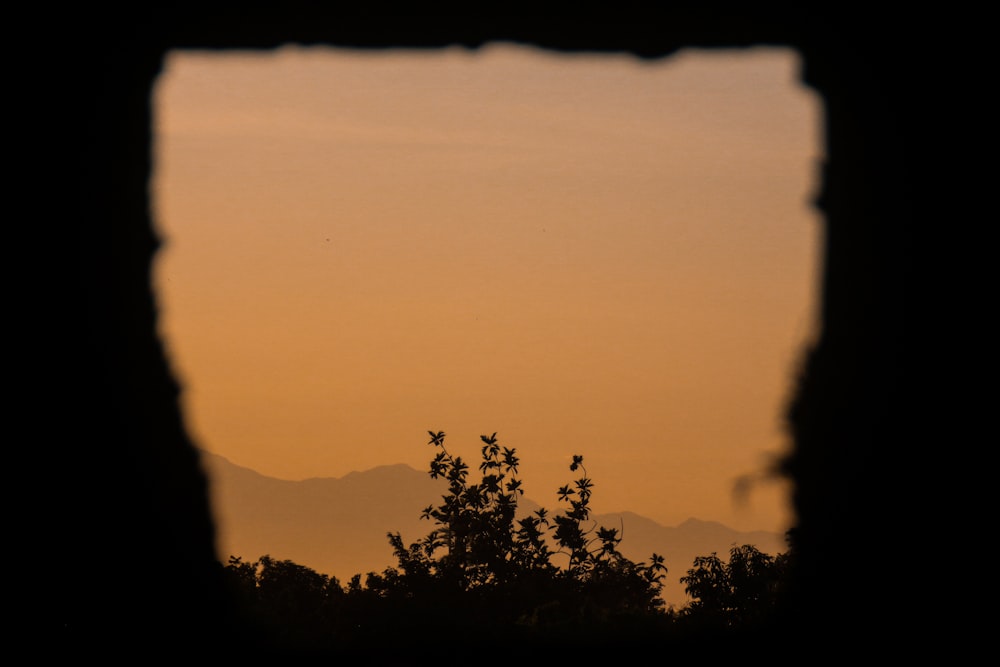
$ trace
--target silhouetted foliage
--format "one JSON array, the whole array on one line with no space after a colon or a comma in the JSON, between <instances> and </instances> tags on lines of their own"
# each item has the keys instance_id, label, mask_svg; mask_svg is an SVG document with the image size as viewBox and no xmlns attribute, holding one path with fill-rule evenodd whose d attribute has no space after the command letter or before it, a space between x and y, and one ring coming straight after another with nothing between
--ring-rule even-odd
<instances>
[{"instance_id":1,"label":"silhouetted foliage","mask_svg":"<svg viewBox=\"0 0 1000 667\"><path fill-rule=\"evenodd\" d=\"M740 629L765 623L773 619L781 599L791 557L790 552L772 556L762 552L752 545L733 546L730 551L728 563L721 560L714 551L711 555L696 557L692 568L680 580L693 600L682 611L684 616L695 619L701 625Z\"/></svg>"},{"instance_id":2,"label":"silhouetted foliage","mask_svg":"<svg viewBox=\"0 0 1000 667\"><path fill-rule=\"evenodd\" d=\"M516 519L518 498L523 494L515 449L500 446L495 435L482 436L480 480L470 481L468 463L445 448L443 432L431 432L429 444L439 449L430 464L429 476L448 481L448 493L439 505L426 507L421 515L436 525L424 539L406 546L398 532L388 535L398 562L395 572L386 571L376 583L391 582L413 597L422 596L432 605L447 602L447 607L458 612L455 623L481 622L512 625L532 631L618 625L636 617L663 614L662 583L666 568L662 557L654 553L648 564L635 564L617 551L621 540L617 529L598 526L591 521L589 504L593 486L580 456L574 456L569 470L583 472L580 478L558 490L559 501L566 506L563 512L551 515L543 508L526 517ZM555 560L565 559L565 566L556 566Z\"/></svg>"},{"instance_id":3,"label":"silhouetted foliage","mask_svg":"<svg viewBox=\"0 0 1000 667\"><path fill-rule=\"evenodd\" d=\"M232 555L226 568L227 579L249 620L270 643L281 646L312 649L323 649L332 646L337 617L342 610L345 593L336 579L288 560L277 560L265 555L252 564Z\"/></svg>"},{"instance_id":4,"label":"silhouetted foliage","mask_svg":"<svg viewBox=\"0 0 1000 667\"><path fill-rule=\"evenodd\" d=\"M666 570L663 557L654 553L648 563L636 563L620 554L620 530L597 525L591 517L590 501L594 484L577 454L568 468L581 476L557 490L560 511L552 514L544 508L519 518L517 501L523 494L515 449L500 446L495 435L483 436L478 480L471 479L467 462L446 450L443 432L429 432L436 451L429 468L430 477L447 481L447 491L439 504L426 507L421 516L434 524L427 536L407 545L399 533L387 533L397 564L378 573L357 574L343 587L338 580L289 561L264 556L252 563L232 556L224 571L237 601L266 636L278 645L325 652L382 650L393 653L446 644L470 648L499 637L529 645L555 646L584 639L588 648L613 647L624 641L682 638L680 633L698 630L726 632L766 622L776 610L790 555L769 556L749 544L732 548L728 564L714 554L698 557L682 581L693 601L678 612L667 610L660 595Z\"/></svg>"}]
</instances>

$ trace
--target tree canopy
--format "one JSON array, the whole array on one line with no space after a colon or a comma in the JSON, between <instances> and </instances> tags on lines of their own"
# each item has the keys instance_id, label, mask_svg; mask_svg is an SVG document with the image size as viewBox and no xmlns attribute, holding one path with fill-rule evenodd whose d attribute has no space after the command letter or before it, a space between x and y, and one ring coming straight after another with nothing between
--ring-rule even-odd
<instances>
[{"instance_id":1,"label":"tree canopy","mask_svg":"<svg viewBox=\"0 0 1000 667\"><path fill-rule=\"evenodd\" d=\"M724 631L767 621L778 602L789 556L769 556L749 544L732 548L728 564L714 554L698 557L682 581L693 601L679 612L666 608L660 594L667 569L663 556L653 553L646 563L633 562L618 551L622 538L617 528L601 526L592 519L590 505L594 486L580 455L574 455L568 468L578 477L557 490L557 512L541 508L527 514L518 512L518 501L524 495L516 450L499 444L496 434L480 436L478 475L471 474L469 463L445 448L445 433L430 431L429 445L435 449L427 474L448 484L440 503L425 507L420 515L433 525L424 537L408 544L397 531L386 534L397 564L380 572L354 575L346 585L301 565L264 556L252 563L232 556L225 570L239 604L268 637L279 644L331 651L371 648L406 650L448 642L467 645L500 638L529 645L553 645L585 637L590 646L611 645L626 639L664 637L681 627L709 627Z\"/></svg>"}]
</instances>

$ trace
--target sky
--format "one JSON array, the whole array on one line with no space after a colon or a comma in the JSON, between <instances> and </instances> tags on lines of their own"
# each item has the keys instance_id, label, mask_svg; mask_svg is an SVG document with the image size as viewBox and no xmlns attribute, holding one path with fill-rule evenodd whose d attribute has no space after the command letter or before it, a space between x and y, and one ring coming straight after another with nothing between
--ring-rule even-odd
<instances>
[{"instance_id":1,"label":"sky","mask_svg":"<svg viewBox=\"0 0 1000 667\"><path fill-rule=\"evenodd\" d=\"M745 503L734 503L735 481L758 476L790 446L783 416L804 348L816 330L820 222L813 203L821 159L821 108L813 92L798 83L800 60L791 49L690 50L653 62L622 55L564 55L508 44L479 49L359 51L290 47L264 52L171 52L156 87L153 216L163 244L153 267L161 337L182 390L182 408L195 443L236 463L284 480L334 476L400 462L425 471L433 454L427 431L445 431L448 450L478 464L482 433L519 452L525 494L553 510L558 488L576 478L568 469L573 454L581 454L594 485L592 507L599 512L634 511L671 527L692 516L742 529L785 530L793 520L784 483L758 483Z\"/></svg>"}]
</instances>

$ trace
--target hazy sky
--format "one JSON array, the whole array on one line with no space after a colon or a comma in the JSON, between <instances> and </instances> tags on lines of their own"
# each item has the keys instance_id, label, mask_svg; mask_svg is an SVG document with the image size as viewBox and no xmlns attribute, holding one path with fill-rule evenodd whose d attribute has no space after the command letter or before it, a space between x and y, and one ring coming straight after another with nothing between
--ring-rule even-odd
<instances>
[{"instance_id":1,"label":"hazy sky","mask_svg":"<svg viewBox=\"0 0 1000 667\"><path fill-rule=\"evenodd\" d=\"M424 471L433 453L426 431L444 430L450 450L478 463L479 435L496 431L502 445L518 448L526 494L554 510L556 489L574 478L567 468L573 454L582 454L595 486L592 504L597 511L633 510L670 526L694 515L742 529L783 530L791 520L782 486L762 487L742 509L731 502L734 479L758 472L788 445L782 417L803 344L814 331L819 221L811 204L820 157L820 108L814 95L797 82L799 59L791 50L688 51L652 64L623 56L565 56L504 45L480 50L362 52L292 48L272 52L172 53L157 87L154 215L165 244L154 267L165 344L183 388L183 406L196 442L234 462L282 479L334 476L401 461Z\"/></svg>"}]
</instances>

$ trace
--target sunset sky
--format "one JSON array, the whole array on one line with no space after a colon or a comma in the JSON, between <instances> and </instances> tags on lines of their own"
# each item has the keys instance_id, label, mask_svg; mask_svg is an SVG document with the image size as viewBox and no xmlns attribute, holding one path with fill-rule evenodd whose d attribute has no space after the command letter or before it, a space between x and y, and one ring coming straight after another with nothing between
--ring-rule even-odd
<instances>
[{"instance_id":1,"label":"sunset sky","mask_svg":"<svg viewBox=\"0 0 1000 667\"><path fill-rule=\"evenodd\" d=\"M497 432L501 445L518 448L527 495L554 510L556 489L571 480L570 458L580 453L595 484L592 504L598 512L632 510L671 527L692 516L744 529L784 530L791 520L784 486L763 485L742 508L733 504L732 485L742 475L754 475L789 445L782 418L803 346L815 330L820 221L812 203L821 157L821 110L815 95L798 83L799 58L790 50L689 51L652 63L624 56L564 55L500 45L479 50L357 52L318 48L220 54L171 53L156 91L156 149L152 197L156 224L165 244L154 265L162 336L179 380L189 429L200 447L279 479L334 477L384 464L406 463L424 471L432 455L427 430L444 430L448 449L477 464L481 435Z\"/></svg>"}]
</instances>

